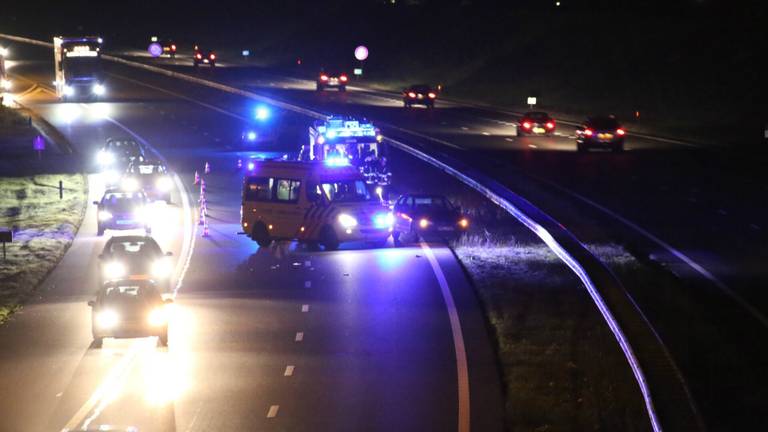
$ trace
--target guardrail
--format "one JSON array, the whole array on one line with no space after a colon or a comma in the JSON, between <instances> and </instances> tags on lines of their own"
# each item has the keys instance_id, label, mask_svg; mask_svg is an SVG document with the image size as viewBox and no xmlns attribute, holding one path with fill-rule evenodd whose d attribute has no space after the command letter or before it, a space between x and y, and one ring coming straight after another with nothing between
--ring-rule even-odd
<instances>
[{"instance_id":1,"label":"guardrail","mask_svg":"<svg viewBox=\"0 0 768 432\"><path fill-rule=\"evenodd\" d=\"M641 392L651 427L655 432L663 430L644 365L653 371L653 383L665 383L668 391L671 383L684 387L671 361L663 344L641 312L609 269L568 231L552 218L523 198L489 177L446 155L430 154L413 146L392 138L386 138L392 146L436 167L471 187L508 212L541 239L581 280L616 339L630 367ZM326 119L327 115L223 84L108 55L102 55L106 60L141 69L263 102L317 119ZM12 40L44 46L53 46L49 43L0 33L0 37ZM633 347L626 332L628 328L636 343ZM670 417L679 406L666 407ZM688 400L691 409L695 412L692 403Z\"/></svg>"}]
</instances>

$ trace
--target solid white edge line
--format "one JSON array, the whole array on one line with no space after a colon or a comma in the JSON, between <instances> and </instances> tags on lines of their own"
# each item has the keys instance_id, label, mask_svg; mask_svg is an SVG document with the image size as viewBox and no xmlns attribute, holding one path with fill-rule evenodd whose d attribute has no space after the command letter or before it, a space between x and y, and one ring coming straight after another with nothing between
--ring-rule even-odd
<instances>
[{"instance_id":1,"label":"solid white edge line","mask_svg":"<svg viewBox=\"0 0 768 432\"><path fill-rule=\"evenodd\" d=\"M470 432L470 401L468 367L466 351L463 335L458 312L449 286L446 278L432 250L427 243L422 241L420 245L430 264L440 287L441 293L447 309L451 330L455 354L457 373L458 411L458 419L457 432Z\"/></svg>"}]
</instances>

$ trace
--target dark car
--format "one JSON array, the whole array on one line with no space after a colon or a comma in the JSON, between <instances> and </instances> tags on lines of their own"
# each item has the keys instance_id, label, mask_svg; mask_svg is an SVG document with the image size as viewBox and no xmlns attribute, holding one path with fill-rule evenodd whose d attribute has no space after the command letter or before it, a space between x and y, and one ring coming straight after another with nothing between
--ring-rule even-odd
<instances>
[{"instance_id":1,"label":"dark car","mask_svg":"<svg viewBox=\"0 0 768 432\"><path fill-rule=\"evenodd\" d=\"M439 93L428 85L421 85L414 85L402 90L404 107L409 108L415 105L423 105L429 108L434 108L435 102Z\"/></svg>"},{"instance_id":2,"label":"dark car","mask_svg":"<svg viewBox=\"0 0 768 432\"><path fill-rule=\"evenodd\" d=\"M171 193L174 185L171 177L164 163L160 161L144 160L130 163L121 180L121 186L124 191L139 191L143 190L149 200L161 200L171 204Z\"/></svg>"},{"instance_id":3,"label":"dark car","mask_svg":"<svg viewBox=\"0 0 768 432\"><path fill-rule=\"evenodd\" d=\"M318 75L316 83L316 91L322 91L328 88L336 88L340 91L345 91L349 79L347 74L343 72L334 70L323 70Z\"/></svg>"},{"instance_id":4,"label":"dark car","mask_svg":"<svg viewBox=\"0 0 768 432\"><path fill-rule=\"evenodd\" d=\"M134 161L143 161L145 157L143 146L134 139L120 137L122 138L108 138L97 154L97 161L100 170L104 175L107 186L112 186L116 184L130 163Z\"/></svg>"},{"instance_id":5,"label":"dark car","mask_svg":"<svg viewBox=\"0 0 768 432\"><path fill-rule=\"evenodd\" d=\"M173 268L169 258L172 254L168 252L164 254L155 240L149 236L134 236L114 236L107 241L102 252L99 256L99 261L101 284L123 280L142 281L151 281L166 291L170 291L170 284Z\"/></svg>"},{"instance_id":6,"label":"dark car","mask_svg":"<svg viewBox=\"0 0 768 432\"><path fill-rule=\"evenodd\" d=\"M144 229L148 234L151 230L147 214L147 197L141 190L135 191L126 191L116 188L109 188L105 192L100 200L92 202L97 206L97 235L101 237L107 229L114 230Z\"/></svg>"},{"instance_id":7,"label":"dark car","mask_svg":"<svg viewBox=\"0 0 768 432\"><path fill-rule=\"evenodd\" d=\"M157 336L161 345L166 346L168 342L169 313L167 306L172 300L163 300L160 292L152 281L122 280L105 284L97 291L96 299L88 302L92 309L92 324L93 346L98 348L102 347L103 339L107 337L122 338Z\"/></svg>"},{"instance_id":8,"label":"dark car","mask_svg":"<svg viewBox=\"0 0 768 432\"><path fill-rule=\"evenodd\" d=\"M406 194L399 198L394 207L394 214L393 239L397 242L404 240L416 241L419 236L426 237L433 236L443 238L454 238L465 232L469 225L469 220L462 213L460 208L453 205L446 197L438 195L418 195Z\"/></svg>"},{"instance_id":9,"label":"dark car","mask_svg":"<svg viewBox=\"0 0 768 432\"><path fill-rule=\"evenodd\" d=\"M555 120L545 112L535 111L527 112L520 118L518 124L518 136L529 135L527 134L542 135L550 135L555 132L556 124Z\"/></svg>"},{"instance_id":10,"label":"dark car","mask_svg":"<svg viewBox=\"0 0 768 432\"><path fill-rule=\"evenodd\" d=\"M175 42L171 40L163 40L160 44L162 48L163 54L167 54L170 58L175 58L177 51L177 46Z\"/></svg>"},{"instance_id":11,"label":"dark car","mask_svg":"<svg viewBox=\"0 0 768 432\"><path fill-rule=\"evenodd\" d=\"M215 68L217 56L213 50L205 50L196 45L193 51L193 66L197 67L201 64L208 65Z\"/></svg>"},{"instance_id":12,"label":"dark car","mask_svg":"<svg viewBox=\"0 0 768 432\"><path fill-rule=\"evenodd\" d=\"M591 148L597 148L610 149L616 152L620 152L624 150L624 139L626 132L614 116L597 116L588 118L576 131L577 151L584 152Z\"/></svg>"}]
</instances>

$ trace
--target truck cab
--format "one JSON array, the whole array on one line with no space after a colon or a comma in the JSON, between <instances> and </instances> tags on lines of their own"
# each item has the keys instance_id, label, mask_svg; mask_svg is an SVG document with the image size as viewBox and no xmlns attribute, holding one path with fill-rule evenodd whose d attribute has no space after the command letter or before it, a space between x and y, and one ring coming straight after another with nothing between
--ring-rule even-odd
<instances>
[{"instance_id":1,"label":"truck cab","mask_svg":"<svg viewBox=\"0 0 768 432\"><path fill-rule=\"evenodd\" d=\"M101 52L102 38L97 36L67 37L59 36L53 38L54 44L55 85L57 94L63 101L76 100L95 100L103 98L106 94L101 61Z\"/></svg>"}]
</instances>

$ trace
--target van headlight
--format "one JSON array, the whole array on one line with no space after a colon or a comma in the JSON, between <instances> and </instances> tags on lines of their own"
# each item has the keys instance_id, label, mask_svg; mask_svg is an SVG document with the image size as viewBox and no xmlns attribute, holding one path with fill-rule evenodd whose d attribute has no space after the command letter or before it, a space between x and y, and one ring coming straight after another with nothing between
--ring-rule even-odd
<instances>
[{"instance_id":1,"label":"van headlight","mask_svg":"<svg viewBox=\"0 0 768 432\"><path fill-rule=\"evenodd\" d=\"M149 313L148 317L148 321L151 326L161 326L167 323L168 319L167 311L163 307L159 307L154 309Z\"/></svg>"},{"instance_id":2,"label":"van headlight","mask_svg":"<svg viewBox=\"0 0 768 432\"><path fill-rule=\"evenodd\" d=\"M104 310L97 313L96 318L96 322L97 326L101 328L108 329L115 327L119 321L119 316L115 311L111 310Z\"/></svg>"},{"instance_id":3,"label":"van headlight","mask_svg":"<svg viewBox=\"0 0 768 432\"><path fill-rule=\"evenodd\" d=\"M126 269L124 265L120 262L112 261L114 262L107 263L104 267L103 271L105 278L110 279L118 279L124 277L126 273Z\"/></svg>"},{"instance_id":4,"label":"van headlight","mask_svg":"<svg viewBox=\"0 0 768 432\"><path fill-rule=\"evenodd\" d=\"M172 269L171 265L166 259L161 259L154 262L151 267L151 272L152 276L159 279L166 278L171 274Z\"/></svg>"},{"instance_id":5,"label":"van headlight","mask_svg":"<svg viewBox=\"0 0 768 432\"><path fill-rule=\"evenodd\" d=\"M394 226L394 217L392 213L380 213L375 215L373 220L375 228L388 228Z\"/></svg>"},{"instance_id":6,"label":"van headlight","mask_svg":"<svg viewBox=\"0 0 768 432\"><path fill-rule=\"evenodd\" d=\"M72 96L75 94L75 90L74 87L67 85L65 85L63 89L63 91L64 95L68 96Z\"/></svg>"},{"instance_id":7,"label":"van headlight","mask_svg":"<svg viewBox=\"0 0 768 432\"><path fill-rule=\"evenodd\" d=\"M105 94L106 90L105 86L102 84L98 84L97 82L92 88L93 93L96 95L101 96Z\"/></svg>"},{"instance_id":8,"label":"van headlight","mask_svg":"<svg viewBox=\"0 0 768 432\"><path fill-rule=\"evenodd\" d=\"M113 154L110 152L105 151L101 150L97 155L97 162L101 165L110 165L114 162L115 158Z\"/></svg>"},{"instance_id":9,"label":"van headlight","mask_svg":"<svg viewBox=\"0 0 768 432\"><path fill-rule=\"evenodd\" d=\"M99 211L98 213L98 217L99 221L107 221L111 219L112 219L113 215L110 212L106 211Z\"/></svg>"},{"instance_id":10,"label":"van headlight","mask_svg":"<svg viewBox=\"0 0 768 432\"><path fill-rule=\"evenodd\" d=\"M171 180L168 176L161 176L163 177L158 178L156 182L156 188L161 191L166 192L172 189L173 185L173 183Z\"/></svg>"},{"instance_id":11,"label":"van headlight","mask_svg":"<svg viewBox=\"0 0 768 432\"><path fill-rule=\"evenodd\" d=\"M137 191L139 188L139 182L136 178L130 177L126 177L128 178L124 178L121 184L122 189L126 191L132 191L130 192Z\"/></svg>"},{"instance_id":12,"label":"van headlight","mask_svg":"<svg viewBox=\"0 0 768 432\"><path fill-rule=\"evenodd\" d=\"M348 229L357 226L358 222L354 217L348 214L344 213L343 213L338 216L338 221L340 225L344 228Z\"/></svg>"}]
</instances>

